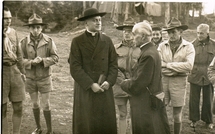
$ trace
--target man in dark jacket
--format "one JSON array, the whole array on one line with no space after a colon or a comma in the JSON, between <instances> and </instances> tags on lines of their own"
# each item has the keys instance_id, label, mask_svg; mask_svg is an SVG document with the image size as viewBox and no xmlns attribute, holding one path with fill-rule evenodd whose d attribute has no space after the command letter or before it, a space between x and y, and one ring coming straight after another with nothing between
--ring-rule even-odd
<instances>
[{"instance_id":1,"label":"man in dark jacket","mask_svg":"<svg viewBox=\"0 0 215 134\"><path fill-rule=\"evenodd\" d=\"M203 97L203 101L201 115L201 120L205 122L207 127L210 129L213 129L213 125L212 108L213 97L214 91L212 83L209 80L207 75L207 71L208 67L212 60L215 55L215 42L209 38L209 25L205 24L200 24L197 28L197 39L194 40L193 43L196 53L195 57L194 66L189 77L188 76L188 80L190 83L190 99L189 106L189 119L193 122L189 125L191 125L191 127L195 127L197 121L200 120L200 111L199 107L200 103L200 96L201 90L202 88Z\"/></svg>"},{"instance_id":2,"label":"man in dark jacket","mask_svg":"<svg viewBox=\"0 0 215 134\"><path fill-rule=\"evenodd\" d=\"M78 19L78 21L85 21L86 31L82 34L74 38L71 45L71 49L69 58L70 68L70 72L74 80L74 95L73 118L73 134L115 134L117 133L115 108L112 87L115 83L117 76L117 55L113 43L109 37L101 33L101 17L107 13L99 13L97 9L89 8L84 11L84 16Z\"/></svg>"},{"instance_id":3,"label":"man in dark jacket","mask_svg":"<svg viewBox=\"0 0 215 134\"><path fill-rule=\"evenodd\" d=\"M121 88L128 93L132 95L130 100L131 108L132 132L134 134L170 134L170 130L166 113L166 111L163 100L164 98L164 93L162 88L161 75L161 60L157 50L154 46L154 44L150 42L151 40L152 29L149 23L145 22L141 22L136 24L135 24L132 30L134 34L134 42L138 48L139 46L141 50L140 56L138 60L137 66L135 68L133 73L132 78L124 80L121 84Z\"/></svg>"}]
</instances>

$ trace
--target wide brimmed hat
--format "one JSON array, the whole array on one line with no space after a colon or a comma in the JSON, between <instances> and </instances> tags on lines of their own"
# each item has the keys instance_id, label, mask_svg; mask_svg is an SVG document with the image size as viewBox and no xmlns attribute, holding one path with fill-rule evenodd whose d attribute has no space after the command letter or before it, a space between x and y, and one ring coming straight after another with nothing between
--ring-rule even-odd
<instances>
[{"instance_id":1,"label":"wide brimmed hat","mask_svg":"<svg viewBox=\"0 0 215 134\"><path fill-rule=\"evenodd\" d=\"M89 8L85 10L82 17L81 17L76 20L80 21L84 21L90 18L97 16L101 16L101 17L105 15L107 13L105 12L99 12L97 9L93 8Z\"/></svg>"},{"instance_id":2,"label":"wide brimmed hat","mask_svg":"<svg viewBox=\"0 0 215 134\"><path fill-rule=\"evenodd\" d=\"M116 29L120 30L124 30L122 29L126 27L129 28L130 26L131 30L135 24L134 20L133 19L129 17L130 18L128 18L124 21L123 25L117 26Z\"/></svg>"},{"instance_id":3,"label":"wide brimmed hat","mask_svg":"<svg viewBox=\"0 0 215 134\"><path fill-rule=\"evenodd\" d=\"M38 25L48 25L45 23L43 23L43 21L41 17L35 13L28 19L28 24L23 25L25 26Z\"/></svg>"},{"instance_id":4,"label":"wide brimmed hat","mask_svg":"<svg viewBox=\"0 0 215 134\"><path fill-rule=\"evenodd\" d=\"M183 30L187 30L188 28L188 26L186 25L182 25L180 21L177 19L173 17L172 17L165 27L163 27L163 31L167 31L175 28L179 28Z\"/></svg>"}]
</instances>

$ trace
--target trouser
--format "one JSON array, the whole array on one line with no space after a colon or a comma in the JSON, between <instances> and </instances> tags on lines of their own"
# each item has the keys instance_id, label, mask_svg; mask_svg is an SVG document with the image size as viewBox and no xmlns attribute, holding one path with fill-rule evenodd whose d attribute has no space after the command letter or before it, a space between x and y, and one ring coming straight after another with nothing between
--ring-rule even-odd
<instances>
[{"instance_id":1,"label":"trouser","mask_svg":"<svg viewBox=\"0 0 215 134\"><path fill-rule=\"evenodd\" d=\"M201 90L202 88L202 93L203 99L202 103L201 116L201 120L207 123L213 123L212 111L212 107L214 91L212 84L207 85L203 86L201 86L194 84L190 83L190 92L189 109L189 119L194 122L200 120L200 111L199 107L200 103Z\"/></svg>"}]
</instances>

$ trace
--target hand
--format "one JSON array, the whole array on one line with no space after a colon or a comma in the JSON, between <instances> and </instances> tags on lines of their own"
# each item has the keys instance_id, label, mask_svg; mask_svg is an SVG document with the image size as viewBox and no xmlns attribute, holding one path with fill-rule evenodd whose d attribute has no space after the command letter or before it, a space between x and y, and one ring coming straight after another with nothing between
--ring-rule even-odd
<instances>
[{"instance_id":1,"label":"hand","mask_svg":"<svg viewBox=\"0 0 215 134\"><path fill-rule=\"evenodd\" d=\"M103 90L99 85L100 84L94 83L91 85L91 88L95 94L96 93L104 92L104 88Z\"/></svg>"},{"instance_id":2,"label":"hand","mask_svg":"<svg viewBox=\"0 0 215 134\"><path fill-rule=\"evenodd\" d=\"M110 86L108 82L106 81L105 80L101 86L102 89L108 90Z\"/></svg>"},{"instance_id":3,"label":"hand","mask_svg":"<svg viewBox=\"0 0 215 134\"><path fill-rule=\"evenodd\" d=\"M37 64L38 63L42 62L43 59L42 58L38 56L38 57L35 58Z\"/></svg>"},{"instance_id":4,"label":"hand","mask_svg":"<svg viewBox=\"0 0 215 134\"><path fill-rule=\"evenodd\" d=\"M23 74L21 74L21 77L24 82L26 81L26 76Z\"/></svg>"},{"instance_id":5,"label":"hand","mask_svg":"<svg viewBox=\"0 0 215 134\"><path fill-rule=\"evenodd\" d=\"M39 57L37 57L33 60L31 62L32 65L35 65L40 63L41 61L42 63L42 58L38 56Z\"/></svg>"}]
</instances>

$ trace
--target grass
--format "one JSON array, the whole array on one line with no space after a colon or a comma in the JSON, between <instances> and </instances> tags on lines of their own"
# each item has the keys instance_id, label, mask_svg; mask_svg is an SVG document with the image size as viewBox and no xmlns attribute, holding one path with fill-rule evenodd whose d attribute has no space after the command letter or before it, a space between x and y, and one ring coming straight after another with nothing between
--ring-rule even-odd
<instances>
[{"instance_id":1,"label":"grass","mask_svg":"<svg viewBox=\"0 0 215 134\"><path fill-rule=\"evenodd\" d=\"M52 121L53 129L56 134L72 134L72 120L73 98L73 80L70 74L69 69L69 65L67 61L69 54L71 41L74 37L78 35L68 31L66 32L57 33L51 34L47 34L52 37L57 46L58 52L60 58L58 63L53 66L53 72L52 76L53 82L53 90L51 93L51 100L50 98L52 113L52 117L53 123ZM28 134L32 132L35 128L35 124L32 111L32 108L29 95L26 92L26 99L24 102L24 112L23 119L21 127L21 134ZM112 23L109 21L107 21L102 24L104 25L103 29L106 34L111 37L114 43L118 43L122 37L122 33L114 28ZM189 85L188 83L187 94L186 105L183 111L183 125L182 134L194 134L193 129L189 127L188 113L189 89ZM215 130L209 130L204 127L204 123L200 121L196 130L195 134L215 134ZM196 34L196 30L188 30L183 33L183 37L189 41L191 41L195 38ZM28 35L28 29L25 27L15 27L16 30L20 39ZM172 108L167 106L168 117L172 132L173 132L173 127ZM46 130L46 126L44 118L41 112L41 123L43 130L43 134L45 134ZM12 112L11 105L9 102L8 106L9 106L8 110L9 118ZM211 36L215 40L215 32L211 32ZM12 130L11 123L11 118L9 120L9 129ZM83 26L78 29L78 30L83 29Z\"/></svg>"}]
</instances>

